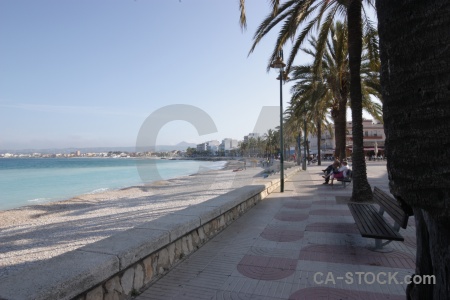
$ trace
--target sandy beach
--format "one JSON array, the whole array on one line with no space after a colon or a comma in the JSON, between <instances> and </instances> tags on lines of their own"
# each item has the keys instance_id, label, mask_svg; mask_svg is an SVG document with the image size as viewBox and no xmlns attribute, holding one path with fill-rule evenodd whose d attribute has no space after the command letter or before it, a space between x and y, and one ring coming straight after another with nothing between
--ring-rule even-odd
<instances>
[{"instance_id":1,"label":"sandy beach","mask_svg":"<svg viewBox=\"0 0 450 300\"><path fill-rule=\"evenodd\" d=\"M239 187L252 184L262 180L261 173L264 169L260 167L250 167L248 162L246 170L240 170L244 164L239 161L229 161L223 170L201 172L196 174L175 179L159 181L148 185L130 187L119 190L109 191L103 193L82 195L63 201L24 207L0 212L0 278L10 275L39 263L43 263L50 258L100 240L175 211L203 202Z\"/></svg>"}]
</instances>

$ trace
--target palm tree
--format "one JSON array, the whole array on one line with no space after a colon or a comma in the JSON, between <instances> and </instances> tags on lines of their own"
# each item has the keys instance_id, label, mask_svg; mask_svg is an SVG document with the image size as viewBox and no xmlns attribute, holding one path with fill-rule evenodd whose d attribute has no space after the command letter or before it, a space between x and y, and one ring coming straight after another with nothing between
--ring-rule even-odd
<instances>
[{"instance_id":1,"label":"palm tree","mask_svg":"<svg viewBox=\"0 0 450 300\"><path fill-rule=\"evenodd\" d=\"M264 138L266 142L266 149L265 154L269 156L275 151L277 143L278 143L276 138L277 138L276 132L274 130L270 129L264 134Z\"/></svg>"},{"instance_id":2,"label":"palm tree","mask_svg":"<svg viewBox=\"0 0 450 300\"><path fill-rule=\"evenodd\" d=\"M326 100L326 89L324 84L320 81L314 82L311 72L303 72L309 69L308 67L299 67L295 73L295 66L294 69L294 78L298 80L296 84L292 88L293 95L290 102L290 106L286 109L290 118L287 124L292 124L297 128L305 131L305 124L306 123L307 132L303 134L312 134L317 136L317 142L319 151L318 154L320 160L320 151L321 135L322 128L330 128L326 115L328 102L320 100Z\"/></svg>"},{"instance_id":3,"label":"palm tree","mask_svg":"<svg viewBox=\"0 0 450 300\"><path fill-rule=\"evenodd\" d=\"M244 141L242 141L239 146L240 150L242 156L245 156L248 150L248 143Z\"/></svg>"},{"instance_id":4,"label":"palm tree","mask_svg":"<svg viewBox=\"0 0 450 300\"><path fill-rule=\"evenodd\" d=\"M264 150L266 147L266 142L263 138L258 136L256 140L257 147L258 151L257 156L259 157L263 156Z\"/></svg>"},{"instance_id":5,"label":"palm tree","mask_svg":"<svg viewBox=\"0 0 450 300\"><path fill-rule=\"evenodd\" d=\"M272 11L260 25L255 33L254 40L250 53L254 50L256 46L265 35L280 22L284 20L284 24L281 27L273 52L269 61L274 61L280 50L289 40L293 40L293 46L287 62L287 69L288 73L301 46L314 27L320 28L317 49L324 49L329 31L335 17L346 16L349 29L348 41L350 76L350 91L353 125L353 148L352 157L354 170L353 174L354 186L352 196L352 201L364 201L373 196L367 180L367 176L363 145L362 106L362 98L360 72L362 49L362 20L364 16L364 26L375 30L366 13L362 14L362 0L289 0L280 5L280 0L271 0ZM245 28L246 24L245 9L245 0L240 0L241 21L241 28ZM301 24L305 24L304 28L296 35ZM373 0L366 0L367 4L372 5Z\"/></svg>"},{"instance_id":6,"label":"palm tree","mask_svg":"<svg viewBox=\"0 0 450 300\"><path fill-rule=\"evenodd\" d=\"M256 138L252 137L251 136L248 140L249 146L249 150L250 156L254 157L257 150L257 142Z\"/></svg>"},{"instance_id":7,"label":"palm tree","mask_svg":"<svg viewBox=\"0 0 450 300\"><path fill-rule=\"evenodd\" d=\"M314 38L309 41L314 49L301 49L307 54L314 58L314 64L303 66L292 66L291 81L297 82L292 88L292 105L303 107L306 102L319 101L315 104L311 104L314 108L316 131L320 131L321 127L318 122L325 119L325 114L330 107L330 113L335 126L336 135L335 136L336 146L335 157L345 158L346 142L346 116L349 93L349 73L347 43L347 27L339 21L330 28L330 33L326 48L323 52L322 57L318 56L317 42ZM376 120L381 120L381 106L372 100L371 95L380 98L378 47L374 51L367 46L377 44L365 42L363 60L361 68L362 78L363 108L371 114ZM374 38L375 31L364 34L364 41ZM376 56L373 60L370 56ZM320 148L320 139L318 143Z\"/></svg>"},{"instance_id":8,"label":"palm tree","mask_svg":"<svg viewBox=\"0 0 450 300\"><path fill-rule=\"evenodd\" d=\"M363 201L372 195L371 187L368 182L363 143L362 104L361 73L360 75L362 50L362 18L361 16L362 2L358 0L350 0L347 9L348 35L349 68L350 72L350 94L352 114L352 135L353 141L352 162L354 171L353 174L353 181L356 188L353 189L352 198L355 201Z\"/></svg>"},{"instance_id":9,"label":"palm tree","mask_svg":"<svg viewBox=\"0 0 450 300\"><path fill-rule=\"evenodd\" d=\"M410 284L407 289L407 299L449 299L450 283L450 159L449 155L450 135L450 57L449 53L450 37L450 2L446 0L412 1L402 0L377 0L379 23L381 65L381 81L383 89L383 114L386 137L385 146L391 193L404 205L412 207L415 216L417 243L415 272L416 276L435 275L436 284Z\"/></svg>"},{"instance_id":10,"label":"palm tree","mask_svg":"<svg viewBox=\"0 0 450 300\"><path fill-rule=\"evenodd\" d=\"M332 27L331 32L331 40L327 45L327 49L320 60L318 57L320 51L316 48L318 42L314 39L309 40L314 50L308 49L302 49L305 53L322 62L320 67L316 69L313 64L302 66L293 66L291 73L292 81L296 82L292 88L292 96L291 105L297 106L297 110L302 109L307 103L316 108L316 115L321 113L320 118L325 119L325 112L331 107L330 115L335 125L336 137L335 135L336 146L335 157L345 158L346 122L346 114L348 94L348 83L347 79L348 69L348 65L346 62L346 55L342 55L345 51L346 47L342 47L345 43L344 34L346 30L336 30ZM342 23L338 23L336 27L341 28ZM337 43L335 41L342 41Z\"/></svg>"},{"instance_id":11,"label":"palm tree","mask_svg":"<svg viewBox=\"0 0 450 300\"><path fill-rule=\"evenodd\" d=\"M303 118L299 117L297 117L296 112L291 108L293 107L287 107L285 114L285 134L293 137L295 142L299 137L300 139L301 137L301 130L303 122ZM299 145L296 141L295 144L295 150L297 159L297 163L300 164L301 151L301 147L299 147Z\"/></svg>"},{"instance_id":12,"label":"palm tree","mask_svg":"<svg viewBox=\"0 0 450 300\"><path fill-rule=\"evenodd\" d=\"M333 97L333 105L331 111L332 118L335 124L336 136L336 156L340 158L346 158L346 128L348 99L350 98L350 74L348 44L348 26L338 21L334 25L330 27L330 34L325 49L318 49L313 53L314 57L313 72L322 80L324 80ZM362 108L368 112L376 119L381 121L381 106L372 100L371 95L380 100L381 96L381 89L379 81L379 66L378 37L377 32L369 26L365 28L363 35L363 48L360 71L361 77ZM314 39L311 43L316 46L318 44ZM323 52L323 57L318 55Z\"/></svg>"}]
</instances>

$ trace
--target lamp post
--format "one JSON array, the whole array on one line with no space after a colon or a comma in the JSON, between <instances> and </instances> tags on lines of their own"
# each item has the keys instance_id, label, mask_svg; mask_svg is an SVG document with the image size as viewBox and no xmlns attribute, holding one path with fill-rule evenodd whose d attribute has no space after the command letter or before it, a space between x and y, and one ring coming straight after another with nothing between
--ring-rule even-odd
<instances>
[{"instance_id":1,"label":"lamp post","mask_svg":"<svg viewBox=\"0 0 450 300\"><path fill-rule=\"evenodd\" d=\"M283 61L283 52L281 49L279 52L279 56L275 59L270 66L275 69L279 69L280 74L278 78L280 82L280 191L284 193L284 153L283 132L283 114L282 91L282 81L287 79L287 75L284 73L283 68L287 65Z\"/></svg>"}]
</instances>

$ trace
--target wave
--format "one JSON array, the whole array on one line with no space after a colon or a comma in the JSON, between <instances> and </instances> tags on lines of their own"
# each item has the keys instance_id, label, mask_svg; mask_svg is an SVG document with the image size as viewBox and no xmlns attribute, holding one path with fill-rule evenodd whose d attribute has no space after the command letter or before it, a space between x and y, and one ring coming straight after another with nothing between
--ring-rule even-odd
<instances>
[{"instance_id":1,"label":"wave","mask_svg":"<svg viewBox=\"0 0 450 300\"><path fill-rule=\"evenodd\" d=\"M216 161L210 164L206 167L207 169L218 170L223 169L226 165L227 161Z\"/></svg>"},{"instance_id":2,"label":"wave","mask_svg":"<svg viewBox=\"0 0 450 300\"><path fill-rule=\"evenodd\" d=\"M90 192L86 193L87 194L96 194L104 192L109 190L109 188L98 188L100 189L96 189Z\"/></svg>"},{"instance_id":3,"label":"wave","mask_svg":"<svg viewBox=\"0 0 450 300\"><path fill-rule=\"evenodd\" d=\"M27 202L36 203L44 203L49 201L53 199L50 198L34 198L36 199L27 200Z\"/></svg>"}]
</instances>

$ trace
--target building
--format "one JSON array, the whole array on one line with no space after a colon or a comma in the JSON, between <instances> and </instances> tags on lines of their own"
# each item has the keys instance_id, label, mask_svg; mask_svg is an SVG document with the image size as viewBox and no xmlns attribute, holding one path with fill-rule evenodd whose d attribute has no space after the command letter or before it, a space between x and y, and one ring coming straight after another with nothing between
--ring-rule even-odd
<instances>
[{"instance_id":1,"label":"building","mask_svg":"<svg viewBox=\"0 0 450 300\"><path fill-rule=\"evenodd\" d=\"M246 143L250 142L248 141L253 138L253 139L257 139L262 136L258 133L250 133L246 136L244 136L244 142Z\"/></svg>"},{"instance_id":2,"label":"building","mask_svg":"<svg viewBox=\"0 0 450 300\"><path fill-rule=\"evenodd\" d=\"M238 146L238 141L236 139L226 138L224 138L220 146L220 150L227 151L234 149L236 149Z\"/></svg>"},{"instance_id":3,"label":"building","mask_svg":"<svg viewBox=\"0 0 450 300\"><path fill-rule=\"evenodd\" d=\"M216 155L219 149L220 142L216 140L212 140L204 143L198 144L196 147L197 152L201 153L208 152L209 154Z\"/></svg>"},{"instance_id":4,"label":"building","mask_svg":"<svg viewBox=\"0 0 450 300\"><path fill-rule=\"evenodd\" d=\"M363 139L365 155L369 157L376 154L378 156L384 156L385 135L383 123L377 122L373 122L373 120L367 119L363 119L363 132L364 136ZM321 135L321 155L330 156L334 155L335 143L335 135L331 136L330 132L326 131ZM352 122L347 122L346 129L347 129L346 142L347 156L350 156L353 149ZM310 154L314 155L318 153L318 149L317 136L309 135L307 139L309 143L310 150Z\"/></svg>"},{"instance_id":5,"label":"building","mask_svg":"<svg viewBox=\"0 0 450 300\"><path fill-rule=\"evenodd\" d=\"M364 151L366 156L370 157L373 155L380 156L384 156L384 152L385 142L386 137L384 131L384 126L381 122L376 123L371 120L367 119L363 119L363 135ZM347 134L346 138L347 142L347 149L350 154L353 149L352 124L352 122L347 122Z\"/></svg>"},{"instance_id":6,"label":"building","mask_svg":"<svg viewBox=\"0 0 450 300\"><path fill-rule=\"evenodd\" d=\"M238 140L229 138L226 138L222 140L222 142L219 146L219 152L223 152L224 155L229 155L231 151L239 149L238 148Z\"/></svg>"},{"instance_id":7,"label":"building","mask_svg":"<svg viewBox=\"0 0 450 300\"><path fill-rule=\"evenodd\" d=\"M202 144L197 144L196 149L197 152L203 152L207 151L207 143L200 143Z\"/></svg>"},{"instance_id":8,"label":"building","mask_svg":"<svg viewBox=\"0 0 450 300\"><path fill-rule=\"evenodd\" d=\"M216 155L219 150L220 142L216 140L212 140L207 142L207 151L210 153L214 155Z\"/></svg>"}]
</instances>

